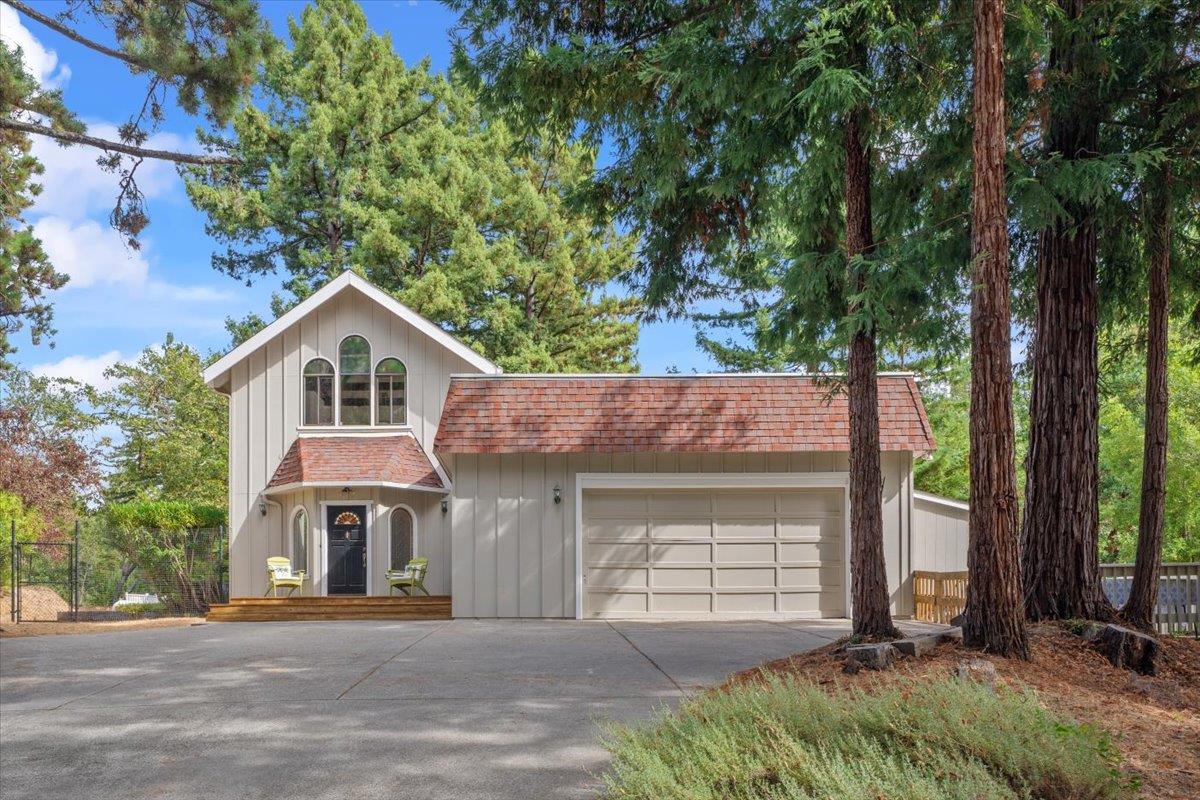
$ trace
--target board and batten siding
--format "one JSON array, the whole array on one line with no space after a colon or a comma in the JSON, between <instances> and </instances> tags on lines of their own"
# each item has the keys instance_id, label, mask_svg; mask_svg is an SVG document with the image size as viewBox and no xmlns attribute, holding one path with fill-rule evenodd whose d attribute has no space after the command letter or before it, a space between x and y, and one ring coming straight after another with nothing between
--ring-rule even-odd
<instances>
[{"instance_id":1,"label":"board and batten siding","mask_svg":"<svg viewBox=\"0 0 1200 800\"><path fill-rule=\"evenodd\" d=\"M914 492L913 509L913 570L947 572L965 571L967 567L968 529L968 504L922 492Z\"/></svg>"},{"instance_id":2,"label":"board and batten siding","mask_svg":"<svg viewBox=\"0 0 1200 800\"><path fill-rule=\"evenodd\" d=\"M576 604L575 476L581 473L685 473L848 472L848 453L647 453L591 454L581 453L457 454L443 459L455 483L450 512L452 560L450 585L454 617L574 617ZM911 550L909 536L912 514L911 453L883 453L885 557L894 613L901 616L911 615ZM554 486L560 486L562 503L554 504Z\"/></svg>"},{"instance_id":3,"label":"board and batten siding","mask_svg":"<svg viewBox=\"0 0 1200 800\"><path fill-rule=\"evenodd\" d=\"M372 368L383 357L398 357L407 367L408 426L427 451L431 448L452 374L475 373L480 371L356 289L348 288L280 333L230 369L229 410L229 541L231 593L236 596L259 595L266 591L265 558L288 552L277 548L286 543L286 530L294 505L288 496L274 498L283 508L270 507L266 517L257 511L258 499L286 451L302 429L302 368L311 358L324 357L337 367L337 348L344 337L355 334L364 336L371 345ZM448 552L436 568L431 557L431 585L445 592L449 579ZM440 508L433 519L417 518L420 531L441 528ZM342 428L314 426L313 433L337 433ZM316 506L308 510L316 532L320 510ZM406 497L419 493L405 492Z\"/></svg>"}]
</instances>

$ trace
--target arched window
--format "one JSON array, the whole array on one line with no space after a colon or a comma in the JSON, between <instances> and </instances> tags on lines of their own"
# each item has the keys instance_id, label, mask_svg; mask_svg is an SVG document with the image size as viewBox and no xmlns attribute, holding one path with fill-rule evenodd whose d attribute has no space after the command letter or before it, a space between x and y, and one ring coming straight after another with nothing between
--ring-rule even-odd
<instances>
[{"instance_id":1,"label":"arched window","mask_svg":"<svg viewBox=\"0 0 1200 800\"><path fill-rule=\"evenodd\" d=\"M415 554L415 522L411 511L407 508L398 506L392 510L390 520L390 569L397 570L403 570Z\"/></svg>"},{"instance_id":2,"label":"arched window","mask_svg":"<svg viewBox=\"0 0 1200 800\"><path fill-rule=\"evenodd\" d=\"M308 559L309 531L307 513L305 507L298 507L294 513L292 520L291 538L292 568L294 572L299 571L308 572Z\"/></svg>"},{"instance_id":3,"label":"arched window","mask_svg":"<svg viewBox=\"0 0 1200 800\"><path fill-rule=\"evenodd\" d=\"M303 416L305 425L332 425L334 421L333 399L334 395L334 370L329 361L321 358L314 358L305 365L303 372L304 396L304 409Z\"/></svg>"},{"instance_id":4,"label":"arched window","mask_svg":"<svg viewBox=\"0 0 1200 800\"><path fill-rule=\"evenodd\" d=\"M376 424L385 425L406 424L406 369L402 362L394 358L385 358L378 363L375 370L376 392Z\"/></svg>"},{"instance_id":5,"label":"arched window","mask_svg":"<svg viewBox=\"0 0 1200 800\"><path fill-rule=\"evenodd\" d=\"M339 349L340 401L340 425L369 425L371 421L370 415L371 393L370 385L371 381L370 367L371 361L370 346L362 336L353 335L344 338Z\"/></svg>"}]
</instances>

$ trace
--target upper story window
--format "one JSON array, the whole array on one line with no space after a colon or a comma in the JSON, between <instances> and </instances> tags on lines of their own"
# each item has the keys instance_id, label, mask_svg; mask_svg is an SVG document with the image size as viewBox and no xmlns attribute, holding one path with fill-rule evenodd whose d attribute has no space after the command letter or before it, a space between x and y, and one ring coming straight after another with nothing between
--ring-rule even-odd
<instances>
[{"instance_id":1,"label":"upper story window","mask_svg":"<svg viewBox=\"0 0 1200 800\"><path fill-rule=\"evenodd\" d=\"M394 358L385 358L379 362L375 369L376 391L376 424L385 425L406 424L406 368L402 362Z\"/></svg>"},{"instance_id":2,"label":"upper story window","mask_svg":"<svg viewBox=\"0 0 1200 800\"><path fill-rule=\"evenodd\" d=\"M371 357L370 346L364 337L353 335L345 338L339 348L340 396L340 425L369 425L371 408Z\"/></svg>"},{"instance_id":3,"label":"upper story window","mask_svg":"<svg viewBox=\"0 0 1200 800\"><path fill-rule=\"evenodd\" d=\"M304 425L332 425L334 421L334 369L330 362L321 358L314 358L306 364L303 371L304 393Z\"/></svg>"}]
</instances>

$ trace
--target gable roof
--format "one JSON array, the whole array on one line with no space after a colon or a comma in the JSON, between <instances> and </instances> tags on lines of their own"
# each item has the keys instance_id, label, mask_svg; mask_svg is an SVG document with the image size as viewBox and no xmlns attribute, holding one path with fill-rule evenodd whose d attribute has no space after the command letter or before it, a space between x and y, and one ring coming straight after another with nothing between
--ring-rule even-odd
<instances>
[{"instance_id":1,"label":"gable roof","mask_svg":"<svg viewBox=\"0 0 1200 800\"><path fill-rule=\"evenodd\" d=\"M267 326L212 364L203 373L204 381L215 389L224 384L226 375L231 368L348 287L358 290L396 315L416 329L485 373L495 374L501 371L495 364L370 282L350 271L345 271L333 279Z\"/></svg>"},{"instance_id":2,"label":"gable roof","mask_svg":"<svg viewBox=\"0 0 1200 800\"><path fill-rule=\"evenodd\" d=\"M435 453L606 452L748 452L849 451L848 398L821 376L745 374L649 377L622 375L573 376L569 375L453 376L433 448ZM929 453L936 445L912 375L880 375L878 384L881 450Z\"/></svg>"},{"instance_id":3,"label":"gable roof","mask_svg":"<svg viewBox=\"0 0 1200 800\"><path fill-rule=\"evenodd\" d=\"M308 486L386 486L397 488L445 492L448 487L429 458L411 433L393 436L303 436L295 440L276 469L263 493L271 494Z\"/></svg>"}]
</instances>

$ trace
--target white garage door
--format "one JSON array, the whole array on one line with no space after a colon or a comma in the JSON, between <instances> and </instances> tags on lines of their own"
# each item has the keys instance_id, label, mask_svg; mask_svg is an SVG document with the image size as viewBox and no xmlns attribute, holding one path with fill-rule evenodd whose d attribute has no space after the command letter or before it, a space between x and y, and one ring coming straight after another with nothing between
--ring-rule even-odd
<instances>
[{"instance_id":1,"label":"white garage door","mask_svg":"<svg viewBox=\"0 0 1200 800\"><path fill-rule=\"evenodd\" d=\"M843 491L839 489L737 490L593 490L583 491L584 617L659 617L787 615L809 617L836 617L845 615Z\"/></svg>"}]
</instances>

